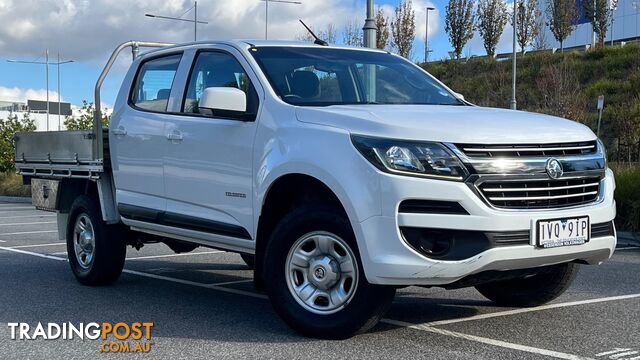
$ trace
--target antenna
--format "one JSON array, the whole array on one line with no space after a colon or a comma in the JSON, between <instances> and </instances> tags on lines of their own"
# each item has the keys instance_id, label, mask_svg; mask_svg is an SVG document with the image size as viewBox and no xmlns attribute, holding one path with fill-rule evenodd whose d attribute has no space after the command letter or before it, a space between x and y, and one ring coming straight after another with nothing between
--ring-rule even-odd
<instances>
[{"instance_id":1,"label":"antenna","mask_svg":"<svg viewBox=\"0 0 640 360\"><path fill-rule=\"evenodd\" d=\"M319 38L302 20L299 20L300 22L306 29L315 39L314 44L324 46L328 46L329 44L325 41Z\"/></svg>"}]
</instances>

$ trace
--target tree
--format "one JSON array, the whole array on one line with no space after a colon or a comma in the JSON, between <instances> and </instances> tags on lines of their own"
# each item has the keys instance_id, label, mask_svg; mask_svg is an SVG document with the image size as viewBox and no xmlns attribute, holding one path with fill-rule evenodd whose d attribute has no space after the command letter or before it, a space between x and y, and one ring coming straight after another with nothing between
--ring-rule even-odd
<instances>
[{"instance_id":1,"label":"tree","mask_svg":"<svg viewBox=\"0 0 640 360\"><path fill-rule=\"evenodd\" d=\"M350 21L345 27L342 36L344 44L350 46L363 47L363 32L361 28L356 21Z\"/></svg>"},{"instance_id":2,"label":"tree","mask_svg":"<svg viewBox=\"0 0 640 360\"><path fill-rule=\"evenodd\" d=\"M389 22L387 16L386 18L383 11L380 7L376 14L375 20L377 29L376 38L376 47L379 49L386 49L388 45L390 33L389 26Z\"/></svg>"},{"instance_id":3,"label":"tree","mask_svg":"<svg viewBox=\"0 0 640 360\"><path fill-rule=\"evenodd\" d=\"M81 109L79 109L79 115L66 116L64 122L65 127L69 130L89 130L93 128L93 121L95 109L93 104L83 99L83 105ZM110 119L110 117L105 114L107 109L105 107L102 117L102 127L108 127Z\"/></svg>"},{"instance_id":4,"label":"tree","mask_svg":"<svg viewBox=\"0 0 640 360\"><path fill-rule=\"evenodd\" d=\"M538 0L517 0L517 33L516 35L518 44L523 52L531 45L535 43L542 29L543 22L541 18L542 14L540 10L538 10Z\"/></svg>"},{"instance_id":5,"label":"tree","mask_svg":"<svg viewBox=\"0 0 640 360\"><path fill-rule=\"evenodd\" d=\"M412 7L412 0L407 1L403 0L395 9L395 19L391 23L392 42L395 49L397 50L398 54L406 58L410 57L415 37L415 12Z\"/></svg>"},{"instance_id":6,"label":"tree","mask_svg":"<svg viewBox=\"0 0 640 360\"><path fill-rule=\"evenodd\" d=\"M329 23L324 30L316 31L314 27L310 25L310 29L321 39L331 44L336 42L337 38L337 34L335 24ZM303 33L299 33L295 38L300 41L313 41L316 39L305 29Z\"/></svg>"},{"instance_id":7,"label":"tree","mask_svg":"<svg viewBox=\"0 0 640 360\"><path fill-rule=\"evenodd\" d=\"M24 113L23 118L20 120L16 114L10 115L4 120L0 119L0 172L9 172L15 169L14 163L15 149L14 137L17 132L34 131L36 130L35 121L31 119L29 113Z\"/></svg>"},{"instance_id":8,"label":"tree","mask_svg":"<svg viewBox=\"0 0 640 360\"><path fill-rule=\"evenodd\" d=\"M480 34L483 39L483 43L488 56L494 56L496 48L507 22L507 6L504 0L478 0L477 13L478 22L477 26Z\"/></svg>"},{"instance_id":9,"label":"tree","mask_svg":"<svg viewBox=\"0 0 640 360\"><path fill-rule=\"evenodd\" d=\"M473 13L473 0L450 0L446 7L445 20L445 30L449 37L450 42L454 50L453 52L456 59L459 59L465 45L473 36L475 17Z\"/></svg>"},{"instance_id":10,"label":"tree","mask_svg":"<svg viewBox=\"0 0 640 360\"><path fill-rule=\"evenodd\" d=\"M535 31L536 35L534 36L532 45L535 50L543 50L548 48L548 44L546 32L544 31L545 23L541 13L539 17L535 20Z\"/></svg>"},{"instance_id":11,"label":"tree","mask_svg":"<svg viewBox=\"0 0 640 360\"><path fill-rule=\"evenodd\" d=\"M576 26L575 23L578 16L578 12L575 0L549 0L547 7L547 18L550 20L548 24L552 33L558 42L560 42L561 51L564 51L564 41L574 30Z\"/></svg>"},{"instance_id":12,"label":"tree","mask_svg":"<svg viewBox=\"0 0 640 360\"><path fill-rule=\"evenodd\" d=\"M594 31L597 35L598 39L597 44L599 46L604 46L605 37L611 21L612 19L612 12L613 7L610 7L610 0L584 0L583 4L587 17L591 23Z\"/></svg>"}]
</instances>

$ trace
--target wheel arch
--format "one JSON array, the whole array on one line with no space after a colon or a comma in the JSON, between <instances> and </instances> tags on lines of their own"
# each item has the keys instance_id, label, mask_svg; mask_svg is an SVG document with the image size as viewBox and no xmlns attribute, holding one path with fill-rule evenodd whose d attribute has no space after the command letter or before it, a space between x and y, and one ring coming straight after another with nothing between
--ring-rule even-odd
<instances>
[{"instance_id":1,"label":"wheel arch","mask_svg":"<svg viewBox=\"0 0 640 360\"><path fill-rule=\"evenodd\" d=\"M349 220L353 228L353 221L348 202L341 199L340 191L336 191L324 181L315 176L304 173L288 173L278 177L271 182L264 192L259 203L260 212L257 217L256 238L256 249L255 276L258 280L262 273L263 266L262 261L268 239L280 220L294 209L309 203L325 204L334 207L343 213Z\"/></svg>"}]
</instances>

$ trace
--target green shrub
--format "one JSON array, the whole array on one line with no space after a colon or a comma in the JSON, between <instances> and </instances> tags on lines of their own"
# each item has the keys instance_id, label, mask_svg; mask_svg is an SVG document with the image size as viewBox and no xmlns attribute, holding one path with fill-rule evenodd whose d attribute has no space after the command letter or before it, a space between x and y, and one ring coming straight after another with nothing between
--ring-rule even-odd
<instances>
[{"instance_id":1,"label":"green shrub","mask_svg":"<svg viewBox=\"0 0 640 360\"><path fill-rule=\"evenodd\" d=\"M615 197L617 205L617 210L616 225L619 231L631 231L635 232L640 231L640 166L634 165L630 166L621 164L610 164L616 176L616 188Z\"/></svg>"},{"instance_id":2,"label":"green shrub","mask_svg":"<svg viewBox=\"0 0 640 360\"><path fill-rule=\"evenodd\" d=\"M0 196L4 196L27 197L31 196L31 187L27 185L23 185L22 177L12 172L5 172L0 174Z\"/></svg>"}]
</instances>

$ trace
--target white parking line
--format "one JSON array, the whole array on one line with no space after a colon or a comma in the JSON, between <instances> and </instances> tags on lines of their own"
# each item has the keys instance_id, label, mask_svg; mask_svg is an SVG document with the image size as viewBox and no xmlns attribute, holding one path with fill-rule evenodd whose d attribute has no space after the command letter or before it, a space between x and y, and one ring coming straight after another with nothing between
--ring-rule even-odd
<instances>
[{"instance_id":1,"label":"white parking line","mask_svg":"<svg viewBox=\"0 0 640 360\"><path fill-rule=\"evenodd\" d=\"M66 243L62 243L56 243L40 244L26 245L14 246L9 247L13 249L27 248L38 247L57 246L66 245Z\"/></svg>"},{"instance_id":2,"label":"white parking line","mask_svg":"<svg viewBox=\"0 0 640 360\"><path fill-rule=\"evenodd\" d=\"M240 290L230 288L226 288L219 286L214 286L186 280L173 278L160 275L152 274L136 271L125 269L123 272L131 274L155 279L168 281L182 284L206 288L213 289L225 292L257 298L264 299L268 299L266 295Z\"/></svg>"},{"instance_id":3,"label":"white parking line","mask_svg":"<svg viewBox=\"0 0 640 360\"><path fill-rule=\"evenodd\" d=\"M509 349L553 357L560 359L579 360L590 359L576 355L528 346L482 337L445 330L419 324L413 324L402 321L387 319L383 319L382 322L389 324L442 335L468 340Z\"/></svg>"},{"instance_id":4,"label":"white parking line","mask_svg":"<svg viewBox=\"0 0 640 360\"><path fill-rule=\"evenodd\" d=\"M7 241L1 240L0 241L1 242L5 242Z\"/></svg>"},{"instance_id":5,"label":"white parking line","mask_svg":"<svg viewBox=\"0 0 640 360\"><path fill-rule=\"evenodd\" d=\"M126 259L128 260L137 260L154 259L170 257L187 256L193 256L200 255L213 254L222 253L225 251L221 251L215 250L217 251L209 251L193 253L184 253L178 254L160 255L148 256L134 257L130 257Z\"/></svg>"},{"instance_id":6,"label":"white parking line","mask_svg":"<svg viewBox=\"0 0 640 360\"><path fill-rule=\"evenodd\" d=\"M509 349L563 359L574 360L584 360L589 358L567 353L560 352L518 344L472 335L436 328L429 324L439 323L440 324L459 322L455 320L467 321L533 311L607 301L620 300L640 297L640 293L630 295L620 296L565 303L555 304L528 309L521 309L477 316L460 319L454 319L422 324L414 324L402 321L387 319L382 319L381 322L393 325L442 335ZM124 269L124 273L141 276L154 279L168 281L181 284L205 288L262 299L269 299L266 295L236 289L221 287L223 283L213 284L206 284L154 274ZM61 261L67 261L67 259L55 256L0 246L0 250L4 250L49 259Z\"/></svg>"},{"instance_id":7,"label":"white parking line","mask_svg":"<svg viewBox=\"0 0 640 360\"><path fill-rule=\"evenodd\" d=\"M633 246L629 246L629 247L616 248L616 251L625 250L640 250L640 247Z\"/></svg>"},{"instance_id":8,"label":"white parking line","mask_svg":"<svg viewBox=\"0 0 640 360\"><path fill-rule=\"evenodd\" d=\"M216 290L229 293L263 299L267 299L267 296L263 294L253 293L253 292L221 287L216 285L211 285L180 279L168 277L164 276L126 269L122 271L129 274L177 283L199 287ZM68 261L66 258L34 252L8 247L4 247L0 246L0 250L4 250L21 254L34 256L42 258L60 261Z\"/></svg>"},{"instance_id":9,"label":"white parking line","mask_svg":"<svg viewBox=\"0 0 640 360\"><path fill-rule=\"evenodd\" d=\"M10 226L27 225L32 225L51 224L55 224L58 222L53 221L51 222L36 222L18 223L0 224L0 226Z\"/></svg>"},{"instance_id":10,"label":"white parking line","mask_svg":"<svg viewBox=\"0 0 640 360\"><path fill-rule=\"evenodd\" d=\"M228 285L242 283L252 282L254 280L252 279L246 279L242 280L231 281L216 283L209 284L206 286L211 286L211 287Z\"/></svg>"},{"instance_id":11,"label":"white parking line","mask_svg":"<svg viewBox=\"0 0 640 360\"><path fill-rule=\"evenodd\" d=\"M66 250L64 251L56 252L49 254L52 255L67 255L67 251Z\"/></svg>"},{"instance_id":12,"label":"white parking line","mask_svg":"<svg viewBox=\"0 0 640 360\"><path fill-rule=\"evenodd\" d=\"M544 310L552 309L597 303L621 300L636 298L640 298L640 293L634 294L592 299L577 301L544 305L536 307L516 309L513 310L503 311L478 315L462 318L437 321L419 324L423 326L439 326L462 322L472 321L497 317L513 315Z\"/></svg>"},{"instance_id":13,"label":"white parking line","mask_svg":"<svg viewBox=\"0 0 640 360\"><path fill-rule=\"evenodd\" d=\"M21 210L26 210L28 209L33 210L37 210L35 207L31 206L29 207L0 207L0 211L4 211Z\"/></svg>"},{"instance_id":14,"label":"white parking line","mask_svg":"<svg viewBox=\"0 0 640 360\"><path fill-rule=\"evenodd\" d=\"M52 233L56 233L59 231L55 230L45 230L43 231L36 231L22 232L4 233L0 233L0 236L15 235L22 235L33 234Z\"/></svg>"}]
</instances>

